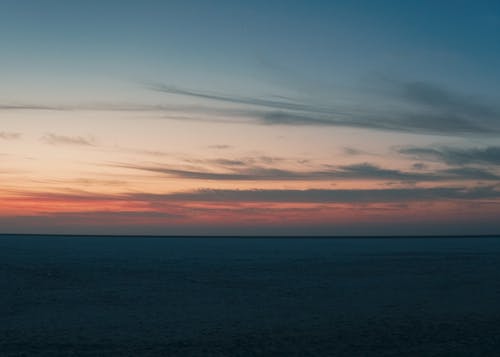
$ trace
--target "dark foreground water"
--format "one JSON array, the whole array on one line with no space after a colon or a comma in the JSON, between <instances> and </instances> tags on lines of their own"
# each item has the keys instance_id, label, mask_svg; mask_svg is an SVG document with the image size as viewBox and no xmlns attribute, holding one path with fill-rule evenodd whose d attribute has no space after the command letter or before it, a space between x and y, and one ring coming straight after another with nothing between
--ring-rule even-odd
<instances>
[{"instance_id":1,"label":"dark foreground water","mask_svg":"<svg viewBox=\"0 0 500 357\"><path fill-rule=\"evenodd\" d=\"M13 356L309 356L500 356L500 238L388 239L290 239L50 237L0 237L0 356Z\"/></svg>"}]
</instances>

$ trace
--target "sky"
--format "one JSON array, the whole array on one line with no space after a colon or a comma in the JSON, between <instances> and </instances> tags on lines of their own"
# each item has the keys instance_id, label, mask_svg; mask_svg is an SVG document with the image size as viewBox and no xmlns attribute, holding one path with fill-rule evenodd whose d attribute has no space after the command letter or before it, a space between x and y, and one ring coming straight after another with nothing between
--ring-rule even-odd
<instances>
[{"instance_id":1,"label":"sky","mask_svg":"<svg viewBox=\"0 0 500 357\"><path fill-rule=\"evenodd\" d=\"M235 1L123 1L0 0L0 233L211 235L371 235L496 234L500 232L500 46L500 2L488 1Z\"/></svg>"}]
</instances>

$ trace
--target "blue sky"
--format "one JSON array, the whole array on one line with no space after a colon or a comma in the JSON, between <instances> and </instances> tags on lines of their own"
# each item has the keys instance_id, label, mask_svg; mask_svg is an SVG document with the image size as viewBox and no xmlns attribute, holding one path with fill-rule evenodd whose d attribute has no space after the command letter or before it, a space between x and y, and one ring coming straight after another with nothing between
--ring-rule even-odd
<instances>
[{"instance_id":1,"label":"blue sky","mask_svg":"<svg viewBox=\"0 0 500 357\"><path fill-rule=\"evenodd\" d=\"M302 90L307 92L307 86L317 86L316 91L338 88L357 88L370 76L389 76L398 79L432 81L472 95L476 94L494 97L499 88L497 83L500 48L496 36L500 28L499 5L493 2L425 1L410 3L395 1L331 1L257 1L253 2L131 1L3 1L0 5L1 42L3 48L2 75L18 91L30 91L30 81L43 80L45 88L57 91L68 82L91 87L99 87L97 78L110 81L159 80L178 85L253 93ZM116 83L117 91L133 83ZM41 84L31 83L36 90ZM285 79L290 73L296 78ZM22 78L25 86L18 85Z\"/></svg>"}]
</instances>

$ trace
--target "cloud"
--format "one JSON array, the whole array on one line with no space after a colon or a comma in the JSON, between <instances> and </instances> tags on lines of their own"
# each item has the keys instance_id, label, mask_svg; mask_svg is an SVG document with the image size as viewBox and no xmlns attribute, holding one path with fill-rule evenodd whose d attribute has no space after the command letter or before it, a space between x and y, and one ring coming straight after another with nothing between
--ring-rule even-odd
<instances>
[{"instance_id":1,"label":"cloud","mask_svg":"<svg viewBox=\"0 0 500 357\"><path fill-rule=\"evenodd\" d=\"M0 134L0 139L3 140L16 140L21 138L21 134L20 133L12 132L7 132L1 131Z\"/></svg>"},{"instance_id":2,"label":"cloud","mask_svg":"<svg viewBox=\"0 0 500 357\"><path fill-rule=\"evenodd\" d=\"M422 170L427 169L428 166L427 165L423 163L417 162L412 165L412 168L416 170Z\"/></svg>"},{"instance_id":3,"label":"cloud","mask_svg":"<svg viewBox=\"0 0 500 357\"><path fill-rule=\"evenodd\" d=\"M365 154L366 153L358 149L350 147L344 147L343 149L343 153L346 155L353 156Z\"/></svg>"},{"instance_id":4,"label":"cloud","mask_svg":"<svg viewBox=\"0 0 500 357\"><path fill-rule=\"evenodd\" d=\"M253 113L260 123L268 125L275 125L312 126L353 126L342 120L329 117L320 117L313 114L300 114L283 111L269 111L267 112Z\"/></svg>"},{"instance_id":5,"label":"cloud","mask_svg":"<svg viewBox=\"0 0 500 357\"><path fill-rule=\"evenodd\" d=\"M324 179L331 176L331 172L326 171L308 172L303 173L286 170L261 167L246 167L233 170L229 172L215 172L196 170L187 170L156 166L126 165L116 165L120 167L140 170L164 174L170 176L188 179L211 180L247 181L283 180L305 180ZM243 162L233 161L233 166L240 166L246 164ZM226 166L228 166L226 161Z\"/></svg>"},{"instance_id":6,"label":"cloud","mask_svg":"<svg viewBox=\"0 0 500 357\"><path fill-rule=\"evenodd\" d=\"M491 186L473 188L455 187L423 188L401 188L379 189L321 189L299 190L234 190L202 189L195 191L162 195L148 194L133 194L134 199L155 200L203 201L210 202L278 202L301 203L364 203L387 202L431 201L452 199L457 200L492 200L500 198L500 191Z\"/></svg>"},{"instance_id":7,"label":"cloud","mask_svg":"<svg viewBox=\"0 0 500 357\"><path fill-rule=\"evenodd\" d=\"M500 119L500 113L499 109L481 102L477 98L456 93L435 84L417 81L407 82L399 83L402 90L402 97L412 102L431 108L439 110L443 112L476 117L493 118Z\"/></svg>"},{"instance_id":8,"label":"cloud","mask_svg":"<svg viewBox=\"0 0 500 357\"><path fill-rule=\"evenodd\" d=\"M344 226L343 233L352 235L366 224L363 234L387 233L416 234L427 226L434 224L442 225L443 233L455 232L462 234L483 232L493 234L499 227L496 213L500 205L500 186L461 187L358 189L316 189L304 190L282 189L240 190L208 189L160 194L161 193L133 192L118 194L107 194L70 191L52 192L10 192L4 196L3 205L17 207L20 214L0 216L0 224L4 231L42 233L83 233L102 234L106 232L117 234L147 234L194 234L206 235L211 232L218 235L222 232L239 235L243 232L265 235L273 231L272 226L287 235L308 235L320 233L326 234L339 233L338 228ZM431 229L426 233L435 234L435 230ZM233 227L229 232L223 227ZM69 211L60 210L67 207ZM411 226L405 225L413 221Z\"/></svg>"},{"instance_id":9,"label":"cloud","mask_svg":"<svg viewBox=\"0 0 500 357\"><path fill-rule=\"evenodd\" d=\"M488 130L495 135L500 134L500 105L491 103L486 100L475 96L459 93L434 83L419 81L402 81L386 79L380 83L382 90L388 91L395 101L399 98L403 104L407 103L413 107L412 111L407 111L403 118L423 127L436 130L448 131L452 133L488 134Z\"/></svg>"},{"instance_id":10,"label":"cloud","mask_svg":"<svg viewBox=\"0 0 500 357\"><path fill-rule=\"evenodd\" d=\"M75 192L10 192L5 198L18 197L38 202L46 201L51 202L64 202L71 201L83 204L113 202L126 202L129 206L140 203L141 208L146 203L155 208L158 204L166 203L173 207L184 202L194 202L235 203L239 202L286 203L323 203L327 204L344 203L400 203L420 201L463 200L474 202L481 200L499 203L500 195L500 187L496 185L468 187L461 186L424 188L420 187L389 188L377 189L308 189L304 190L292 189L252 189L248 190L228 189L200 189L191 191L167 193L163 194L139 192L127 193L116 195L95 194L83 191Z\"/></svg>"},{"instance_id":11,"label":"cloud","mask_svg":"<svg viewBox=\"0 0 500 357\"><path fill-rule=\"evenodd\" d=\"M209 145L208 148L212 149L223 150L232 148L232 146L223 144L220 144L216 145Z\"/></svg>"},{"instance_id":12,"label":"cloud","mask_svg":"<svg viewBox=\"0 0 500 357\"><path fill-rule=\"evenodd\" d=\"M437 84L420 81L407 81L384 79L360 94L353 93L351 97L341 102L334 97L325 100L326 93L307 100L302 100L277 96L260 97L243 96L205 91L197 89L189 89L158 83L149 83L145 86L151 90L171 95L179 95L191 98L231 105L215 107L212 105L202 106L195 103L188 105L110 104L102 103L82 105L70 105L48 106L26 104L14 105L0 105L0 110L89 110L161 112L170 113L161 118L172 120L193 120L229 123L251 123L263 125L308 126L326 126L359 128L373 130L392 131L416 134L428 134L446 136L498 136L500 132L500 106L478 97L457 93ZM210 148L228 148L223 145L215 145ZM189 113L189 115L179 115L179 113Z\"/></svg>"},{"instance_id":13,"label":"cloud","mask_svg":"<svg viewBox=\"0 0 500 357\"><path fill-rule=\"evenodd\" d=\"M240 159L229 159L221 158L209 160L198 160L198 162L203 163L212 163L223 167L244 166L248 166L250 167L258 163L260 164L271 165L286 161L286 159L281 157L273 157L263 155L265 156L251 157L247 157Z\"/></svg>"},{"instance_id":14,"label":"cloud","mask_svg":"<svg viewBox=\"0 0 500 357\"><path fill-rule=\"evenodd\" d=\"M446 113L438 113L423 111L389 112L366 108L365 112L352 113L352 115L339 116L333 117L334 116L317 115L310 113L300 114L282 111L264 112L249 113L249 116L254 115L257 121L262 124L269 125L320 126L329 126L346 127L417 134L429 134L443 136L488 135L488 136L500 134L500 128L497 127L485 126L457 115Z\"/></svg>"},{"instance_id":15,"label":"cloud","mask_svg":"<svg viewBox=\"0 0 500 357\"><path fill-rule=\"evenodd\" d=\"M250 164L247 160L232 160L218 159L210 162L214 162L224 166L225 171L209 171L205 169L183 169L161 166L138 165L124 164L112 165L119 167L152 172L164 175L186 179L228 181L301 181L314 180L319 181L342 180L368 180L415 182L462 180L500 180L500 176L485 170L467 169L457 170L449 169L432 172L416 172L388 169L367 163L339 166L327 165L324 170L302 171L264 167Z\"/></svg>"},{"instance_id":16,"label":"cloud","mask_svg":"<svg viewBox=\"0 0 500 357\"><path fill-rule=\"evenodd\" d=\"M60 211L62 212L51 212L50 216L57 216L63 218L78 218L91 220L91 222L97 219L106 222L124 221L130 223L130 220L140 219L141 220L147 218L160 219L165 220L183 218L183 214L153 211L91 211L69 212Z\"/></svg>"},{"instance_id":17,"label":"cloud","mask_svg":"<svg viewBox=\"0 0 500 357\"><path fill-rule=\"evenodd\" d=\"M29 103L17 104L13 105L0 103L0 111L24 111L28 110L39 111L39 110L46 111L111 111L134 112L176 112L190 110L190 111L204 113L208 112L213 113L220 113L217 109L195 105L169 105L149 104L127 103L104 103L100 102L96 103L90 102L91 103L73 104L43 105Z\"/></svg>"},{"instance_id":18,"label":"cloud","mask_svg":"<svg viewBox=\"0 0 500 357\"><path fill-rule=\"evenodd\" d=\"M459 177L465 180L469 179L474 180L481 180L485 181L489 180L494 181L500 181L500 176L486 170L482 169L467 167L463 167L459 168L452 168L441 171L450 175Z\"/></svg>"},{"instance_id":19,"label":"cloud","mask_svg":"<svg viewBox=\"0 0 500 357\"><path fill-rule=\"evenodd\" d=\"M180 95L214 101L258 107L262 109L241 109L240 114L253 119L258 123L269 125L289 125L340 126L378 130L407 132L417 134L452 135L499 135L500 109L486 104L474 98L454 93L433 84L422 82L400 82L387 80L379 83L379 91L388 95L377 106L356 102L355 97L351 106L309 104L292 100L272 100L253 97L245 97L194 90L159 84L149 84L147 88L168 94Z\"/></svg>"},{"instance_id":20,"label":"cloud","mask_svg":"<svg viewBox=\"0 0 500 357\"><path fill-rule=\"evenodd\" d=\"M11 104L13 105L7 104L0 104L0 110L4 110L8 111L13 110L60 110L60 108L58 107L48 106L33 104Z\"/></svg>"},{"instance_id":21,"label":"cloud","mask_svg":"<svg viewBox=\"0 0 500 357\"><path fill-rule=\"evenodd\" d=\"M362 164L357 164L341 166L341 171L337 172L337 177L340 178L352 179L361 178L373 180L391 180L414 181L434 181L442 178L439 174L431 173L427 173L407 172L399 170L389 169L382 168L368 163L360 163Z\"/></svg>"},{"instance_id":22,"label":"cloud","mask_svg":"<svg viewBox=\"0 0 500 357\"><path fill-rule=\"evenodd\" d=\"M223 159L215 159L217 160L213 160L213 162L219 165L227 167L239 166L243 166L247 164L248 163L244 160Z\"/></svg>"},{"instance_id":23,"label":"cloud","mask_svg":"<svg viewBox=\"0 0 500 357\"><path fill-rule=\"evenodd\" d=\"M337 173L338 177L353 179L362 178L376 180L416 181L414 182L433 181L466 180L500 180L500 176L486 170L465 167L457 169L446 169L429 172L421 172L422 166L414 167L420 172L412 172L383 168L367 163L353 165L341 166L342 171Z\"/></svg>"},{"instance_id":24,"label":"cloud","mask_svg":"<svg viewBox=\"0 0 500 357\"><path fill-rule=\"evenodd\" d=\"M291 100L274 100L252 97L245 97L232 95L212 93L206 91L185 89L174 86L157 83L151 83L146 86L155 91L166 93L216 101L240 104L284 110L301 111L317 113L323 113L330 114L337 113L335 109L316 105L311 105Z\"/></svg>"},{"instance_id":25,"label":"cloud","mask_svg":"<svg viewBox=\"0 0 500 357\"><path fill-rule=\"evenodd\" d=\"M436 161L441 161L453 165L476 164L500 165L500 146L489 146L491 147L475 148L470 148L436 147L432 148L426 147L405 147L397 149L398 152L405 155L409 155L420 160L424 159Z\"/></svg>"},{"instance_id":26,"label":"cloud","mask_svg":"<svg viewBox=\"0 0 500 357\"><path fill-rule=\"evenodd\" d=\"M55 145L66 145L89 146L95 146L95 138L87 138L79 136L69 136L59 135L51 133L48 133L40 139L48 144Z\"/></svg>"}]
</instances>

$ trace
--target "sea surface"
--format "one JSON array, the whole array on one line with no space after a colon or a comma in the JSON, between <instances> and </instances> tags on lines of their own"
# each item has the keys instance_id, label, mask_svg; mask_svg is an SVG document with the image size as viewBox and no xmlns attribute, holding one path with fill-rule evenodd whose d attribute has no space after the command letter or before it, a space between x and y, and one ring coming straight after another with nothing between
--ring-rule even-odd
<instances>
[{"instance_id":1,"label":"sea surface","mask_svg":"<svg viewBox=\"0 0 500 357\"><path fill-rule=\"evenodd\" d=\"M0 241L0 356L350 356L500 356L500 238L355 238L333 239L294 238L182 238L121 237L1 236Z\"/></svg>"}]
</instances>

